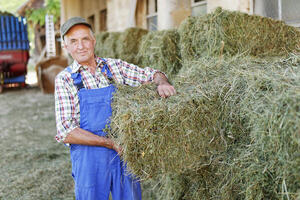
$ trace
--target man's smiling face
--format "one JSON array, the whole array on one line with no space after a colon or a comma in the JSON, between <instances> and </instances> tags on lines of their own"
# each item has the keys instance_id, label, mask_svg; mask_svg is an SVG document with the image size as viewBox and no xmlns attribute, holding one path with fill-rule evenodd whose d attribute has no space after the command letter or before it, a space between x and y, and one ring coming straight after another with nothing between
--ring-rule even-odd
<instances>
[{"instance_id":1,"label":"man's smiling face","mask_svg":"<svg viewBox=\"0 0 300 200\"><path fill-rule=\"evenodd\" d=\"M94 58L94 50L96 42L95 38L92 33L89 27L88 26L79 24L80 25L76 25L69 30L65 36L64 40L65 42L64 46L68 52L72 57L75 60L80 64L89 66L89 64Z\"/></svg>"}]
</instances>

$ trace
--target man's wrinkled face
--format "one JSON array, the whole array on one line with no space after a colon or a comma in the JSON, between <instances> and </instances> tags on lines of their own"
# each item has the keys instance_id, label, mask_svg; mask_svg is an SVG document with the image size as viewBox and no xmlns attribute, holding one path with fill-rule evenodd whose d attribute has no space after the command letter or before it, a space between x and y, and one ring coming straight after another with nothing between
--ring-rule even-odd
<instances>
[{"instance_id":1,"label":"man's wrinkled face","mask_svg":"<svg viewBox=\"0 0 300 200\"><path fill-rule=\"evenodd\" d=\"M75 60L80 64L83 65L88 65L94 58L94 49L96 42L95 38L92 33L90 29L85 25L76 25L70 29L67 33L64 38L64 46L68 52L72 57Z\"/></svg>"}]
</instances>

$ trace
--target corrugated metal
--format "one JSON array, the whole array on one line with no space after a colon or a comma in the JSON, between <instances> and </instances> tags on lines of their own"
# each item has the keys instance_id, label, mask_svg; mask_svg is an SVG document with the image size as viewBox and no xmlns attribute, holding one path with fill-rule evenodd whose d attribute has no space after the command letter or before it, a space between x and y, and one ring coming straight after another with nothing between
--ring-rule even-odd
<instances>
[{"instance_id":1,"label":"corrugated metal","mask_svg":"<svg viewBox=\"0 0 300 200\"><path fill-rule=\"evenodd\" d=\"M29 50L29 45L27 29L27 24L25 18L21 17L7 16L0 16L0 25L1 29L0 36L0 51L5 50Z\"/></svg>"}]
</instances>

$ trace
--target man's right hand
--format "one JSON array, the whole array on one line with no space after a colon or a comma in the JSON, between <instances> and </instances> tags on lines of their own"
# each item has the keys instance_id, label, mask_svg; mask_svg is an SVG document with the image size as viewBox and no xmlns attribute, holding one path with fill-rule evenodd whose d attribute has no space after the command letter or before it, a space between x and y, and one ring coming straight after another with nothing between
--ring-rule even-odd
<instances>
[{"instance_id":1,"label":"man's right hand","mask_svg":"<svg viewBox=\"0 0 300 200\"><path fill-rule=\"evenodd\" d=\"M120 155L122 155L123 151L123 148L119 145L114 142L113 147L114 150Z\"/></svg>"}]
</instances>

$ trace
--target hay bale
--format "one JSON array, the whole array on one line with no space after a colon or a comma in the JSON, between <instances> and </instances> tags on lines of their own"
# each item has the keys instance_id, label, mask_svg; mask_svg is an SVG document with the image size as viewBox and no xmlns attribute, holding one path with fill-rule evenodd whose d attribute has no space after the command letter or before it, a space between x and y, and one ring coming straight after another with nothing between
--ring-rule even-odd
<instances>
[{"instance_id":1,"label":"hay bale","mask_svg":"<svg viewBox=\"0 0 300 200\"><path fill-rule=\"evenodd\" d=\"M230 84L231 89L226 92L226 101L224 101L224 108L235 108L228 117L232 117L234 113L240 119L241 125L247 136L236 140L237 143L228 150L222 160L228 166L214 165L210 165L216 167L213 171L214 174L213 179L218 180L216 185L210 184L207 178L205 185L210 185L209 190L209 194L215 196L219 195L218 199L228 199L225 197L234 196L238 193L243 196L234 199L280 199L285 198L296 199L297 194L299 195L300 184L294 181L299 179L300 165L299 152L299 140L300 120L299 109L300 92L299 88L300 70L300 61L299 56L292 55L286 59L266 60L255 60L243 58L231 61L224 65L223 61L219 61L219 65L208 64L205 71L202 67L200 71L190 69L190 65L186 66L179 74L183 77L187 77L186 81L191 81L201 80L202 84L204 90L210 90L210 84L216 85L221 84L217 88L222 87L226 88L226 85ZM231 99L240 99L231 105ZM230 179L219 178L220 175L225 177L229 175Z\"/></svg>"},{"instance_id":2,"label":"hay bale","mask_svg":"<svg viewBox=\"0 0 300 200\"><path fill-rule=\"evenodd\" d=\"M203 187L201 189L202 199L205 191L207 196L211 195L205 185L210 185L215 187L223 176L219 176L218 180L211 169L218 168L215 166L226 165L219 162L226 159L226 153L231 146L235 143L237 139L247 134L241 128L239 119L233 113L234 107L230 109L225 107L223 98L229 89L226 87L216 87L216 84L206 84L211 87L211 91L205 91L200 84L195 83L192 88L190 82L183 83L176 83L178 88L179 94L166 100L158 98L153 86L148 85L134 90L130 88L121 88L122 94L115 99L116 106L114 106L115 112L112 122L116 122L117 124L112 125L113 130L118 136L118 140L124 148L124 158L128 163L129 168L136 174L143 179L156 179L167 174L172 174L182 178L162 183L161 189L157 192L162 196L161 199L176 199L181 196L186 195L187 199L195 199L190 197L195 197L199 196L200 189L192 190L189 186L195 188L197 184ZM164 194L169 190L178 192L172 193L174 198L167 198ZM178 181L186 183L179 188L173 188ZM190 182L184 177L192 177ZM234 104L235 102L231 98L232 102L227 102ZM202 63L207 64L207 59ZM149 96L151 99L144 99ZM183 84L182 88L179 84ZM197 181L193 180L197 177ZM200 177L204 178L199 180Z\"/></svg>"},{"instance_id":3,"label":"hay bale","mask_svg":"<svg viewBox=\"0 0 300 200\"><path fill-rule=\"evenodd\" d=\"M98 40L95 49L96 56L97 55L101 57L112 58L119 58L119 53L117 47L117 46L120 41L119 42L119 38L122 33L120 32L105 32L98 34L96 39L100 39Z\"/></svg>"},{"instance_id":4,"label":"hay bale","mask_svg":"<svg viewBox=\"0 0 300 200\"><path fill-rule=\"evenodd\" d=\"M178 72L181 67L181 60L179 48L178 46L179 42L179 35L177 30L168 30L164 31L160 31L150 32L147 35L143 36L142 40L138 54L139 62L144 66L148 66L157 69L166 73L170 77L178 73Z\"/></svg>"},{"instance_id":5,"label":"hay bale","mask_svg":"<svg viewBox=\"0 0 300 200\"><path fill-rule=\"evenodd\" d=\"M218 8L215 12L201 17L189 17L180 25L179 30L181 40L180 44L181 48L181 54L184 60L198 59L203 56L217 56L242 54L259 57L270 56L277 56L286 55L290 52L299 51L300 37L300 33L296 28L286 25L284 22L263 17L237 12L231 12Z\"/></svg>"},{"instance_id":6,"label":"hay bale","mask_svg":"<svg viewBox=\"0 0 300 200\"><path fill-rule=\"evenodd\" d=\"M300 109L300 61L298 56L287 59L283 59L270 64L266 62L260 63L260 67L254 70L241 72L240 75L245 77L248 85L253 86L247 88L247 95L241 103L241 112L247 116L248 120L248 127L251 127L250 132L250 137L252 141L241 151L239 156L236 161L236 168L240 170L235 177L240 180L246 199L296 199L297 195L299 196L300 181L300 160L299 153L300 145L299 141L300 137L300 117L299 113Z\"/></svg>"},{"instance_id":7,"label":"hay bale","mask_svg":"<svg viewBox=\"0 0 300 200\"><path fill-rule=\"evenodd\" d=\"M117 47L119 58L127 62L135 64L139 64L137 59L137 55L139 50L140 43L143 36L148 33L148 31L144 29L138 28L128 28L121 34L118 42Z\"/></svg>"},{"instance_id":8,"label":"hay bale","mask_svg":"<svg viewBox=\"0 0 300 200\"><path fill-rule=\"evenodd\" d=\"M103 44L105 40L106 40L109 35L109 32L101 32L95 35L96 39L96 41L100 43L101 44Z\"/></svg>"},{"instance_id":9,"label":"hay bale","mask_svg":"<svg viewBox=\"0 0 300 200\"><path fill-rule=\"evenodd\" d=\"M104 52L102 52L102 49L104 49L104 45L105 41L108 37L109 36L109 32L101 32L95 35L96 39L95 53L96 55L102 57L106 57L102 55L104 55Z\"/></svg>"},{"instance_id":10,"label":"hay bale","mask_svg":"<svg viewBox=\"0 0 300 200\"><path fill-rule=\"evenodd\" d=\"M283 60L258 60L235 58L223 60L204 58L186 64L174 81L178 91L178 95L167 99L160 99L154 90L154 86L148 85L137 88L120 87L113 104L114 110L111 129L116 141L124 147L124 157L131 171L143 179L158 180L160 185L156 190L161 199L262 199L278 199L286 197L295 198L300 187L299 181L299 137L300 123L299 108L300 93L299 89L300 69L300 61L299 56L293 56ZM159 177L168 177L164 181Z\"/></svg>"},{"instance_id":11,"label":"hay bale","mask_svg":"<svg viewBox=\"0 0 300 200\"><path fill-rule=\"evenodd\" d=\"M218 104L207 103L207 99L200 94L185 97L184 93L168 100L163 100L158 98L145 100L145 96L156 96L153 86L148 85L132 91L127 88L122 88L122 97L118 96L118 107L122 106L122 112L112 120L119 122L118 131L127 133L119 136L125 151L124 157L132 171L136 174L145 179L152 177L158 177L162 174L167 173L182 173L188 170L196 170L202 166L210 162L211 153L224 151L225 145L221 137L214 139L212 138L220 134L212 131L218 126L223 126L217 121L219 117L219 113L214 111L220 109ZM207 119L199 117L205 115ZM190 115L190 120L185 117ZM190 156L185 156L188 151ZM212 150L207 152L206 148ZM131 107L126 103L131 103ZM130 96L134 96L133 100Z\"/></svg>"}]
</instances>

